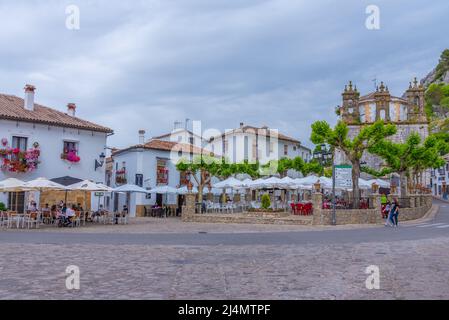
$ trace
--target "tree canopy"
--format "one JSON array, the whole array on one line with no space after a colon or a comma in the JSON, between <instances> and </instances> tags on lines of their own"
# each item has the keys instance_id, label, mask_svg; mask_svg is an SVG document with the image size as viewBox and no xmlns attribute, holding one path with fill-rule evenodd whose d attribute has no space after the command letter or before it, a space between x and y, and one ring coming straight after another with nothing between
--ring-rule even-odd
<instances>
[{"instance_id":1,"label":"tree canopy","mask_svg":"<svg viewBox=\"0 0 449 320\"><path fill-rule=\"evenodd\" d=\"M387 140L383 140L370 148L368 152L380 156L385 162L386 166L381 173L397 172L400 176L401 182L401 195L407 194L407 178L412 174L416 176L426 169L431 168L437 168L442 166L445 162L441 156L449 151L449 146L442 135L430 135L422 144L420 135L414 131L408 137L404 143L397 143Z\"/></svg>"},{"instance_id":2,"label":"tree canopy","mask_svg":"<svg viewBox=\"0 0 449 320\"><path fill-rule=\"evenodd\" d=\"M396 134L396 127L391 124L386 124L382 121L378 121L373 124L360 126L360 131L352 138L348 136L349 132L349 128L343 121L339 121L336 126L332 129L326 121L318 121L312 124L312 128L311 141L315 144L327 144L334 148L342 151L352 166L353 193L354 205L358 208L360 195L359 183L360 171L360 162L365 150L372 148L378 143L388 137Z\"/></svg>"}]
</instances>

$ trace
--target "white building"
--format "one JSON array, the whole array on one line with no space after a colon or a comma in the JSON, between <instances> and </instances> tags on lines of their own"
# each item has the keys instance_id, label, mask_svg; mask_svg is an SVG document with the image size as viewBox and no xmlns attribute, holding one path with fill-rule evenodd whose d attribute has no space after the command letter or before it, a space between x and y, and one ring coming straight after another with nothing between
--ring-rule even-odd
<instances>
[{"instance_id":1,"label":"white building","mask_svg":"<svg viewBox=\"0 0 449 320\"><path fill-rule=\"evenodd\" d=\"M169 186L174 188L178 188L187 184L186 175L177 171L176 164L180 158L192 159L194 155L204 151L200 148L181 142L158 139L153 138L145 142L145 131L139 130L139 144L131 146L125 149L117 150L112 153L112 168L109 179L111 187L117 187L125 183L135 184L149 190L157 186ZM174 206L179 205L177 195L173 194L166 195L158 194L117 194L116 198L107 200L109 210L120 210L128 201L130 212L130 216L142 216L144 213L144 206L150 206L156 204L166 204ZM163 138L169 137L164 134Z\"/></svg>"},{"instance_id":2,"label":"white building","mask_svg":"<svg viewBox=\"0 0 449 320\"><path fill-rule=\"evenodd\" d=\"M191 131L187 129L187 119L184 126L181 121L175 121L173 130L169 133L158 136L153 137L152 139L159 140L181 143L189 144L203 147L205 144L205 140L200 135L196 134Z\"/></svg>"},{"instance_id":3,"label":"white building","mask_svg":"<svg viewBox=\"0 0 449 320\"><path fill-rule=\"evenodd\" d=\"M435 196L448 198L447 193L449 193L448 187L447 185L449 181L449 155L445 155L444 157L446 161L446 163L443 167L436 169L432 169L431 171L431 175L430 182L432 193Z\"/></svg>"},{"instance_id":4,"label":"white building","mask_svg":"<svg viewBox=\"0 0 449 320\"><path fill-rule=\"evenodd\" d=\"M264 160L301 157L306 162L310 162L312 154L310 149L303 146L300 141L296 139L283 134L274 129L271 129L266 126L258 128L240 123L240 127L236 129L228 130L220 136L212 137L209 141L207 149L216 154L222 154L231 162L237 163L246 160L250 162L260 161L265 162Z\"/></svg>"},{"instance_id":5,"label":"white building","mask_svg":"<svg viewBox=\"0 0 449 320\"><path fill-rule=\"evenodd\" d=\"M101 161L100 155L104 155L107 137L114 132L110 129L76 117L76 105L69 102L66 113L38 104L34 102L35 88L30 85L26 85L24 99L13 95L0 94L0 180L12 177L25 181L43 177L50 179L68 176L79 179L90 179L96 182L104 182L105 176L104 166L97 166ZM17 195L18 199L18 209L22 211L26 197L24 193L0 193L0 201L14 208L16 202L11 200ZM38 155L37 159L32 155ZM39 200L39 196L35 200Z\"/></svg>"}]
</instances>

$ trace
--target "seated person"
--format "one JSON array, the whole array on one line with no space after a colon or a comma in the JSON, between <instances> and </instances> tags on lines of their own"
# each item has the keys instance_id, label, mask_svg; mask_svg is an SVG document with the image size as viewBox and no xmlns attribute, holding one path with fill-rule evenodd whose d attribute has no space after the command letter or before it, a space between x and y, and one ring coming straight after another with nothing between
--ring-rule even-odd
<instances>
[{"instance_id":1,"label":"seated person","mask_svg":"<svg viewBox=\"0 0 449 320\"><path fill-rule=\"evenodd\" d=\"M65 221L70 225L72 222L72 220L75 215L75 211L76 207L74 204L72 207L67 207L65 212L65 216L67 220Z\"/></svg>"},{"instance_id":2,"label":"seated person","mask_svg":"<svg viewBox=\"0 0 449 320\"><path fill-rule=\"evenodd\" d=\"M125 217L128 213L128 209L127 205L124 205L121 213L116 213L115 216L115 224L118 224L118 219L120 216Z\"/></svg>"},{"instance_id":3,"label":"seated person","mask_svg":"<svg viewBox=\"0 0 449 320\"><path fill-rule=\"evenodd\" d=\"M94 220L95 217L99 217L105 214L105 209L104 211L103 205L100 205L98 210L93 212L92 211L91 220Z\"/></svg>"},{"instance_id":4,"label":"seated person","mask_svg":"<svg viewBox=\"0 0 449 320\"><path fill-rule=\"evenodd\" d=\"M31 212L33 212L37 211L37 207L36 202L33 201L32 200L28 206L27 210Z\"/></svg>"}]
</instances>

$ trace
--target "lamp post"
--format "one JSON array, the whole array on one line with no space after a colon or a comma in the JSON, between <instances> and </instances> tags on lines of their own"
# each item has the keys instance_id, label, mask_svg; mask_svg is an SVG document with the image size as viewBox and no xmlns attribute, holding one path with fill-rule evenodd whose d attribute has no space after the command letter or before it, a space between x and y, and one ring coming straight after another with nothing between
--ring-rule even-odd
<instances>
[{"instance_id":1,"label":"lamp post","mask_svg":"<svg viewBox=\"0 0 449 320\"><path fill-rule=\"evenodd\" d=\"M332 152L328 149L327 149L325 144L321 144L319 149L314 151L313 154L313 158L319 162L323 167L329 163L329 162L332 158Z\"/></svg>"},{"instance_id":2,"label":"lamp post","mask_svg":"<svg viewBox=\"0 0 449 320\"><path fill-rule=\"evenodd\" d=\"M324 167L325 165L329 165L330 161L332 165L332 225L336 225L336 219L335 186L335 165L333 159L333 151L332 153L330 149L327 149L325 144L321 144L319 149L315 151L314 151L313 155L314 159L318 160L320 164Z\"/></svg>"},{"instance_id":3,"label":"lamp post","mask_svg":"<svg viewBox=\"0 0 449 320\"><path fill-rule=\"evenodd\" d=\"M99 168L103 166L105 158L106 158L105 154L102 152L99 156L99 162L96 158L95 161L95 171Z\"/></svg>"}]
</instances>

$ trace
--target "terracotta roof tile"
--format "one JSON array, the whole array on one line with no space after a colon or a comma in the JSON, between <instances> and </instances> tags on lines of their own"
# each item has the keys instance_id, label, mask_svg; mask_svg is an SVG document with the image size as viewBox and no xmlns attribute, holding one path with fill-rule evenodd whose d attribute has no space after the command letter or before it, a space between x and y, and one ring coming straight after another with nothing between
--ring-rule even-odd
<instances>
[{"instance_id":1,"label":"terracotta roof tile","mask_svg":"<svg viewBox=\"0 0 449 320\"><path fill-rule=\"evenodd\" d=\"M0 119L37 123L41 123L55 126L66 127L89 130L108 133L113 133L112 129L78 118L48 107L34 103L34 110L26 110L24 107L24 99L11 95L0 94Z\"/></svg>"}]
</instances>

